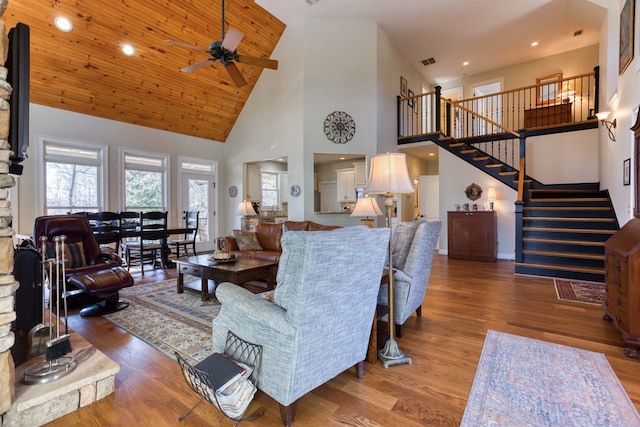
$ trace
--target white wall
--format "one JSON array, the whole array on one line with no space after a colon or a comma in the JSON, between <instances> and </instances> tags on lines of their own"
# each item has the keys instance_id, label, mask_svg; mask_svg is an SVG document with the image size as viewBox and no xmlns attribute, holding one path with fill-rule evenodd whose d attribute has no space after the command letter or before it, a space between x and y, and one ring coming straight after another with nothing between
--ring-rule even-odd
<instances>
[{"instance_id":1,"label":"white wall","mask_svg":"<svg viewBox=\"0 0 640 427\"><path fill-rule=\"evenodd\" d=\"M108 145L109 174L107 187L109 192L105 209L116 211L121 210L120 199L119 148L124 147L170 154L170 193L168 202L171 224L179 224L181 220L177 208L177 155L188 156L219 161L223 160L223 145L217 142L81 114L34 104L30 104L30 145L28 150L29 158L23 162L24 168L23 174L18 179L16 217L17 233L31 235L35 218L44 214L36 200L44 200L45 191L38 179L41 162L37 141L43 136L70 140Z\"/></svg>"},{"instance_id":2,"label":"white wall","mask_svg":"<svg viewBox=\"0 0 640 427\"><path fill-rule=\"evenodd\" d=\"M526 174L544 184L585 183L594 183L599 181L598 172L599 168L598 153L599 142L597 129L586 130L533 137L528 137L526 141Z\"/></svg>"},{"instance_id":3,"label":"white wall","mask_svg":"<svg viewBox=\"0 0 640 427\"><path fill-rule=\"evenodd\" d=\"M615 209L620 227L633 217L634 177L633 172L637 167L633 162L633 133L629 129L634 125L636 117L632 113L640 105L640 54L638 53L640 45L640 33L638 26L640 15L640 8L636 3L634 56L631 63L620 77L618 73L619 15L625 0L599 0L594 3L602 3L609 6L609 16L601 30L601 45L609 47L601 51L600 57L602 81L607 83L601 92L600 103L601 111L611 111L609 120L617 119L617 127L614 131L616 141L611 141L604 126L600 126L599 138L600 142L600 168L599 173L601 188L608 190ZM631 168L632 174L630 186L623 186L622 179L622 165L626 158L632 158Z\"/></svg>"},{"instance_id":4,"label":"white wall","mask_svg":"<svg viewBox=\"0 0 640 427\"><path fill-rule=\"evenodd\" d=\"M402 59L376 24L355 21L333 20L317 18L300 18L289 23L272 56L279 61L279 70L273 73L263 72L225 144L226 163L230 166L225 185L242 185L241 163L248 161L256 161L287 155L289 185L298 184L303 191L298 198L289 197L289 218L296 220L313 220L324 224L357 225L360 221L345 214L314 214L313 195L313 153L363 154L369 157L379 152L396 151L396 96L399 92ZM343 111L351 115L357 125L354 138L346 144L335 144L327 139L323 131L324 119L334 111ZM239 219L234 214L236 200L227 205L224 217L229 219L220 229L225 230L239 227ZM411 88L419 94L418 78L407 78L417 86ZM402 71L406 77L419 75L415 70L411 73ZM411 69L405 62L405 69Z\"/></svg>"}]
</instances>

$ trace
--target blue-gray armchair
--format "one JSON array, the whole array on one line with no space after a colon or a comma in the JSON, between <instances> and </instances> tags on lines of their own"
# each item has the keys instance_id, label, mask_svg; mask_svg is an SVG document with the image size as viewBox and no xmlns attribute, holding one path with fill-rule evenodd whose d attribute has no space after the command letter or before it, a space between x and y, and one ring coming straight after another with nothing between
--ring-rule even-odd
<instances>
[{"instance_id":1,"label":"blue-gray armchair","mask_svg":"<svg viewBox=\"0 0 640 427\"><path fill-rule=\"evenodd\" d=\"M234 284L222 282L215 293L221 304L220 314L213 320L213 351L223 351L228 329L244 340L263 346L263 357L257 380L258 388L279 402L282 423L290 426L295 415L295 402L302 396L346 370L355 366L358 377L363 377L365 360L389 239L389 229L357 226L322 232L293 231L285 232L281 240L282 248L273 303Z\"/></svg>"},{"instance_id":2,"label":"blue-gray armchair","mask_svg":"<svg viewBox=\"0 0 640 427\"><path fill-rule=\"evenodd\" d=\"M394 233L392 259L394 267L394 276L395 280L394 289L396 337L401 338L401 327L415 310L417 316L421 316L421 306L424 299L430 275L433 258L436 248L442 224L440 221L417 221L406 223L399 223ZM379 289L378 304L388 306L388 287L384 286Z\"/></svg>"}]
</instances>

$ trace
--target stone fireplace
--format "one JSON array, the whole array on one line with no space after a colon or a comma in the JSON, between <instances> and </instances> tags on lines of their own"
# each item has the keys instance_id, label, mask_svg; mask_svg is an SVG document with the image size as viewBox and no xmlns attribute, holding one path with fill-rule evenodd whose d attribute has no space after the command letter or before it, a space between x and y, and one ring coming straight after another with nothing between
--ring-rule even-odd
<instances>
[{"instance_id":1,"label":"stone fireplace","mask_svg":"<svg viewBox=\"0 0 640 427\"><path fill-rule=\"evenodd\" d=\"M9 199L9 189L15 185L14 178L9 174L10 158L10 146L8 141L9 119L9 98L11 90L6 81L7 69L3 67L0 70L0 414L4 413L11 408L14 391L14 380L15 376L13 359L10 350L15 340L10 324L15 320L16 316L14 309L14 292L19 287L12 274L13 270L13 241L14 231L11 227L12 219ZM0 21L0 61L3 65L6 61L8 42L4 21ZM8 0L0 0L0 18L4 15Z\"/></svg>"}]
</instances>

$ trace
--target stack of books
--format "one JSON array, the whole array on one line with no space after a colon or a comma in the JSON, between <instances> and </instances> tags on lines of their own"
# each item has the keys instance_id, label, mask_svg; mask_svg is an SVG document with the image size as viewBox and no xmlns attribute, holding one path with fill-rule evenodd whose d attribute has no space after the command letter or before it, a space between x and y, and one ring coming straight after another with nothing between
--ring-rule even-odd
<instances>
[{"instance_id":1,"label":"stack of books","mask_svg":"<svg viewBox=\"0 0 640 427\"><path fill-rule=\"evenodd\" d=\"M208 374L215 391L215 397L209 399L212 403L217 402L220 409L229 417L235 419L239 418L243 415L257 390L254 384L249 379L253 370L249 366L235 361L221 353L214 353L196 365L195 368L200 370Z\"/></svg>"}]
</instances>

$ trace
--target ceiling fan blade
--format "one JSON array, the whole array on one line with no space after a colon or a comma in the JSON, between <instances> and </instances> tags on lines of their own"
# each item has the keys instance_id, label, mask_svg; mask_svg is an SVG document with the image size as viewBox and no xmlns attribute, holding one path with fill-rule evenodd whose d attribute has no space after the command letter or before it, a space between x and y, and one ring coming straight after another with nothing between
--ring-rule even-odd
<instances>
[{"instance_id":1,"label":"ceiling fan blade","mask_svg":"<svg viewBox=\"0 0 640 427\"><path fill-rule=\"evenodd\" d=\"M225 63L225 68L236 85L238 88L245 86L247 83L240 71L235 64L236 63L227 63L226 65Z\"/></svg>"},{"instance_id":2,"label":"ceiling fan blade","mask_svg":"<svg viewBox=\"0 0 640 427\"><path fill-rule=\"evenodd\" d=\"M197 46L178 41L170 40L165 40L165 43L171 44L177 46L185 48L209 53L209 49L202 48Z\"/></svg>"},{"instance_id":3,"label":"ceiling fan blade","mask_svg":"<svg viewBox=\"0 0 640 427\"><path fill-rule=\"evenodd\" d=\"M270 69L277 70L278 66L278 61L267 58L256 57L244 55L237 55L237 61L241 63Z\"/></svg>"},{"instance_id":4,"label":"ceiling fan blade","mask_svg":"<svg viewBox=\"0 0 640 427\"><path fill-rule=\"evenodd\" d=\"M243 39L244 35L243 33L235 29L230 27L224 37L222 43L222 47L230 51L230 52L234 52L237 48L242 39Z\"/></svg>"},{"instance_id":5,"label":"ceiling fan blade","mask_svg":"<svg viewBox=\"0 0 640 427\"><path fill-rule=\"evenodd\" d=\"M199 69L211 64L215 61L213 58L210 58L180 69L181 72L187 73L192 72Z\"/></svg>"}]
</instances>

